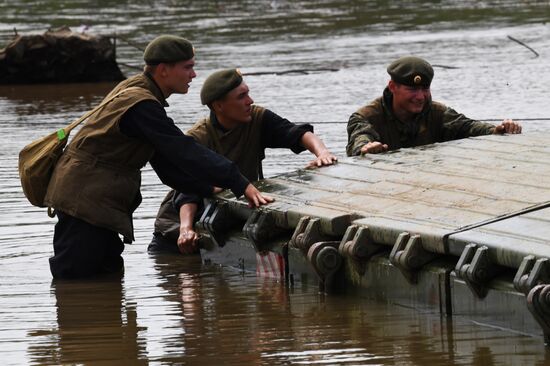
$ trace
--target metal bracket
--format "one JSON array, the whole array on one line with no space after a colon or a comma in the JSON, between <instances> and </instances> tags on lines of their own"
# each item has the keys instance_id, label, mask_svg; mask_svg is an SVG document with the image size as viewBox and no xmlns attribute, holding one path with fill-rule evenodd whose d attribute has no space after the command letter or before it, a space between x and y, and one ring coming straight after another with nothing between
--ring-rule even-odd
<instances>
[{"instance_id":1,"label":"metal bracket","mask_svg":"<svg viewBox=\"0 0 550 366\"><path fill-rule=\"evenodd\" d=\"M242 229L244 234L253 244L257 252L263 252L269 249L268 242L285 231L277 226L272 212L260 210L255 210L248 218Z\"/></svg>"},{"instance_id":2,"label":"metal bracket","mask_svg":"<svg viewBox=\"0 0 550 366\"><path fill-rule=\"evenodd\" d=\"M204 211L199 220L196 224L195 227L200 234L204 237L209 238L212 244L222 247L225 245L227 231L228 231L238 225L239 221L235 216L230 214L226 203L217 201L212 201L205 207Z\"/></svg>"},{"instance_id":3,"label":"metal bracket","mask_svg":"<svg viewBox=\"0 0 550 366\"><path fill-rule=\"evenodd\" d=\"M320 290L324 292L332 287L334 274L338 271L342 263L342 258L338 251L339 241L325 241L323 242L318 242L311 245L308 251L307 256L320 280Z\"/></svg>"},{"instance_id":4,"label":"metal bracket","mask_svg":"<svg viewBox=\"0 0 550 366\"><path fill-rule=\"evenodd\" d=\"M364 263L375 254L381 251L385 246L374 244L371 240L368 227L355 225L350 225L346 230L338 248L338 251L343 257L348 258L351 264L360 275L364 274L366 269Z\"/></svg>"},{"instance_id":5,"label":"metal bracket","mask_svg":"<svg viewBox=\"0 0 550 366\"><path fill-rule=\"evenodd\" d=\"M329 239L326 235L322 234L321 229L321 224L319 218L311 218L307 216L303 216L300 220L294 232L290 241L291 246L300 249L306 253L313 244L317 242L323 241Z\"/></svg>"},{"instance_id":6,"label":"metal bracket","mask_svg":"<svg viewBox=\"0 0 550 366\"><path fill-rule=\"evenodd\" d=\"M420 235L411 235L407 232L403 232L398 236L390 254L389 259L392 264L398 268L410 283L417 283L417 270L435 258L437 254L425 250L422 245L422 241Z\"/></svg>"},{"instance_id":7,"label":"metal bracket","mask_svg":"<svg viewBox=\"0 0 550 366\"><path fill-rule=\"evenodd\" d=\"M489 256L489 248L485 246L480 246L473 243L466 245L455 268L456 275L465 282L472 292L480 299L484 298L488 292L487 282L488 282L502 272L502 268L491 262Z\"/></svg>"},{"instance_id":8,"label":"metal bracket","mask_svg":"<svg viewBox=\"0 0 550 366\"><path fill-rule=\"evenodd\" d=\"M534 255L527 255L523 260L514 278L513 283L516 290L527 295L532 288L541 283L550 283L550 271L547 258L541 258L537 260Z\"/></svg>"},{"instance_id":9,"label":"metal bracket","mask_svg":"<svg viewBox=\"0 0 550 366\"><path fill-rule=\"evenodd\" d=\"M528 292L527 299L527 306L532 315L542 328L544 336L545 345L550 345L550 285L537 285Z\"/></svg>"}]
</instances>

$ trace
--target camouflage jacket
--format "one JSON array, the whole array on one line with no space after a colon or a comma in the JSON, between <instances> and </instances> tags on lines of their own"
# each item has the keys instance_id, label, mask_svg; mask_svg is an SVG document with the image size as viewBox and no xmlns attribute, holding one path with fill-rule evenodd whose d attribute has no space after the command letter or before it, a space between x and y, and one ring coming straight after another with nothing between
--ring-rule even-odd
<instances>
[{"instance_id":1,"label":"camouflage jacket","mask_svg":"<svg viewBox=\"0 0 550 366\"><path fill-rule=\"evenodd\" d=\"M430 101L413 123L403 123L393 114L392 107L393 96L387 87L383 92L383 96L378 98L369 104L361 108L350 116L347 127L348 139L346 150L348 156L359 155L362 147L369 142L378 141L387 144L390 150L458 139L473 136L492 134L494 130L494 125L473 120L438 102Z\"/></svg>"}]
</instances>

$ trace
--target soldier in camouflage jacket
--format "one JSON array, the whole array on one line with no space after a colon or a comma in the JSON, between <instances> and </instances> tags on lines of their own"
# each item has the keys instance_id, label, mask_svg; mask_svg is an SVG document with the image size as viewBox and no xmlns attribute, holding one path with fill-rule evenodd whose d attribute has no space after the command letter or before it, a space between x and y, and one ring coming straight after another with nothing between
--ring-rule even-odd
<instances>
[{"instance_id":1,"label":"soldier in camouflage jacket","mask_svg":"<svg viewBox=\"0 0 550 366\"><path fill-rule=\"evenodd\" d=\"M382 96L352 114L348 122L348 142L346 150L348 156L370 153L377 153L406 147L410 147L480 135L510 133L521 133L521 127L517 122L507 119L497 126L471 119L440 103L432 101L430 87L433 76L433 69L429 63L417 57L407 56L399 59L390 64L387 70L391 78Z\"/></svg>"}]
</instances>

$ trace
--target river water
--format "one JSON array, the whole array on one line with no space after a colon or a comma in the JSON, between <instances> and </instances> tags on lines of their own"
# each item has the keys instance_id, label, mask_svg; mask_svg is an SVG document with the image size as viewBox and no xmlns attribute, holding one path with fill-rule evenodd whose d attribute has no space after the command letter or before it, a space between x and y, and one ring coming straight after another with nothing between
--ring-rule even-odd
<instances>
[{"instance_id":1,"label":"river water","mask_svg":"<svg viewBox=\"0 0 550 366\"><path fill-rule=\"evenodd\" d=\"M284 365L293 364L404 365L452 365L547 364L550 356L540 339L479 325L464 319L447 319L390 304L377 303L354 297L318 295L317 289L299 283L290 290L279 283L257 279L254 274L201 265L198 258L147 255L146 250L158 204L167 190L148 166L143 171L143 203L135 214L136 242L125 249L125 274L122 279L52 282L47 260L52 253L51 240L54 222L43 210L29 206L20 190L17 172L17 153L25 144L70 122L95 105L113 85L109 84L0 86L0 289L0 353L3 364L96 364L107 365L160 364L217 365L222 364ZM381 94L388 77L384 67L395 58L408 54L420 55L436 65L432 96L473 118L494 120L510 117L523 121L524 131L550 130L548 100L550 41L550 3L546 1L329 1L116 1L11 1L0 1L0 45L9 42L15 33L39 32L64 25L86 32L117 35L117 57L125 74L132 75L141 64L141 48L159 34L179 34L192 40L197 50L197 75L188 94L171 96L168 113L183 130L208 112L199 102L200 84L209 73L219 68L238 67L245 73L263 73L246 77L254 101L295 122L311 122L332 151L342 156L346 142L345 121L354 110ZM296 156L286 151L269 151L264 170L267 176L300 168L310 159L306 153ZM291 70L306 70L310 72L285 73ZM524 42L531 50L508 37Z\"/></svg>"}]
</instances>

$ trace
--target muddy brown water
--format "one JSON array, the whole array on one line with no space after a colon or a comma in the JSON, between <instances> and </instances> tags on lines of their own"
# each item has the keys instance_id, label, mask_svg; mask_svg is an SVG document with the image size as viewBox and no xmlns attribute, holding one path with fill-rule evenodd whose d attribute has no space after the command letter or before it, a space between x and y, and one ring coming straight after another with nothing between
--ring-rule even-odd
<instances>
[{"instance_id":1,"label":"muddy brown water","mask_svg":"<svg viewBox=\"0 0 550 366\"><path fill-rule=\"evenodd\" d=\"M293 288L232 269L201 265L199 259L174 256L150 256L146 252L156 211L166 189L148 166L143 171L143 203L135 214L136 242L124 249L125 275L121 278L80 281L52 281L48 266L54 221L25 201L17 180L17 152L28 142L70 122L95 105L113 85L107 84L78 84L72 85L0 86L0 347L2 365L48 364L90 364L113 365L156 364L218 365L222 364L279 365L302 364L357 365L465 365L550 364L550 356L541 339L473 323L463 318L447 319L433 314L349 296L322 296L315 287L299 283ZM389 3L381 1L193 1L182 4L175 1L91 2L73 1L0 1L0 43L6 44L15 31L23 33L64 25L88 32L117 35L117 57L122 64L140 66L141 48L154 36L165 33L181 34L194 41L197 51L197 74L188 95L171 97L168 113L183 130L208 112L199 102L200 84L211 71L225 67L240 67L243 72L266 74L245 77L256 102L296 122L313 122L316 131L333 151L342 157L346 141L345 120L357 108L380 94L388 78L384 68L390 61L404 54L417 54L437 65L432 91L434 98L472 117L481 119L522 118L525 132L550 129L548 57L550 53L549 3L541 1L413 1ZM264 169L268 176L300 168L308 161L308 155L271 150ZM129 66L121 67L128 76L136 71ZM540 55L510 39L519 39ZM273 73L299 69L311 72Z\"/></svg>"}]
</instances>

